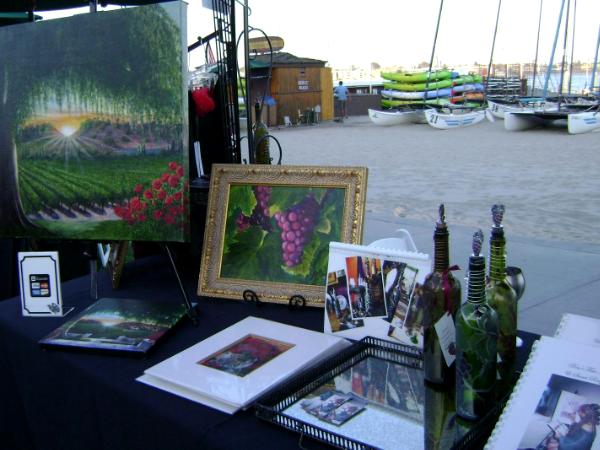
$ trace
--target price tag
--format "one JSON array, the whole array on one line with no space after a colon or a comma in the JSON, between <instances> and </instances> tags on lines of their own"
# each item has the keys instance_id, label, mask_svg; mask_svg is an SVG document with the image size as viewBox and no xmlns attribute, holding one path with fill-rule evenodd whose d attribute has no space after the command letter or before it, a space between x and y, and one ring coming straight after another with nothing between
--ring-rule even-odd
<instances>
[{"instance_id":1,"label":"price tag","mask_svg":"<svg viewBox=\"0 0 600 450\"><path fill-rule=\"evenodd\" d=\"M444 357L446 363L448 367L452 365L456 357L455 331L455 327L453 319L450 313L446 312L434 325Z\"/></svg>"}]
</instances>

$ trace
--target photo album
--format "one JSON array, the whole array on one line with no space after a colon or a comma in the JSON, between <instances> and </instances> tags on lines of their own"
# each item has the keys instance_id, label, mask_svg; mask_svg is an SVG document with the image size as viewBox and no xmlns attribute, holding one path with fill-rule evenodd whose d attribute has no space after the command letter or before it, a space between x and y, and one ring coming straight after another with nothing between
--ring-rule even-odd
<instances>
[{"instance_id":1,"label":"photo album","mask_svg":"<svg viewBox=\"0 0 600 450\"><path fill-rule=\"evenodd\" d=\"M138 381L230 414L248 407L260 396L300 371L318 363L351 345L347 340L297 327L250 316L177 354L145 370Z\"/></svg>"},{"instance_id":2,"label":"photo album","mask_svg":"<svg viewBox=\"0 0 600 450\"><path fill-rule=\"evenodd\" d=\"M600 438L596 435L600 417L600 348L581 343L553 337L542 336L540 340L535 343L525 368L486 446L486 450L541 449L577 449L596 450L600 449Z\"/></svg>"}]
</instances>

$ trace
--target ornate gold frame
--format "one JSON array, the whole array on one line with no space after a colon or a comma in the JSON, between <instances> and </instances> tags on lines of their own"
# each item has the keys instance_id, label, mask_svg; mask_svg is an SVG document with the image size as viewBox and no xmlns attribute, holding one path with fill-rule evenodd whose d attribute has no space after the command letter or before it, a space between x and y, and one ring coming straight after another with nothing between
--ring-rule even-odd
<instances>
[{"instance_id":1,"label":"ornate gold frame","mask_svg":"<svg viewBox=\"0 0 600 450\"><path fill-rule=\"evenodd\" d=\"M328 187L345 189L341 228L342 232L341 242L360 244L362 239L367 183L367 168L359 167L283 166L214 164L212 168L209 197L198 288L198 295L242 300L244 291L253 290L262 302L287 303L292 295L302 295L310 306L324 306L324 290L326 273L323 274L323 285L318 286L281 282L246 280L220 277L223 253L230 187L232 185L258 185L304 187ZM252 261L240 261L240 264L252 264Z\"/></svg>"}]
</instances>

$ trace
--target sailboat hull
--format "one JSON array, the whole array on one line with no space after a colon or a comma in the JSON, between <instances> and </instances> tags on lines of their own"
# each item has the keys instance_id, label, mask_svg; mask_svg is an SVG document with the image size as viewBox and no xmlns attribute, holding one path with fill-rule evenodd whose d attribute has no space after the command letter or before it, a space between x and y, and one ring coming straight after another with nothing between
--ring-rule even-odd
<instances>
[{"instance_id":1,"label":"sailboat hull","mask_svg":"<svg viewBox=\"0 0 600 450\"><path fill-rule=\"evenodd\" d=\"M578 134L585 133L593 131L600 131L600 111L592 111L590 112L586 112L569 114L567 120L568 132L571 134Z\"/></svg>"},{"instance_id":2,"label":"sailboat hull","mask_svg":"<svg viewBox=\"0 0 600 450\"><path fill-rule=\"evenodd\" d=\"M474 111L465 113L450 113L452 114L441 113L434 109L429 109L425 111L425 114L428 124L435 128L444 130L469 126L474 125L485 119L485 110Z\"/></svg>"}]
</instances>

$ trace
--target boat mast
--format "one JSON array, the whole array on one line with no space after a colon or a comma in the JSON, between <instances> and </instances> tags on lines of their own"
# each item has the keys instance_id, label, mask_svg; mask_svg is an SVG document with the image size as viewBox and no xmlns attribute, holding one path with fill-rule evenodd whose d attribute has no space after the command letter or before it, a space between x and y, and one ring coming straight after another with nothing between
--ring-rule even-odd
<instances>
[{"instance_id":1,"label":"boat mast","mask_svg":"<svg viewBox=\"0 0 600 450\"><path fill-rule=\"evenodd\" d=\"M554 57L560 29L560 25L561 25L564 8L565 0L561 0L561 6L555 35L552 49L549 63L547 69L545 80L543 93L543 97L545 98L547 97L548 85L550 78L552 70Z\"/></svg>"},{"instance_id":2,"label":"boat mast","mask_svg":"<svg viewBox=\"0 0 600 450\"><path fill-rule=\"evenodd\" d=\"M485 85L485 92L487 92L492 64L496 38L497 34L498 25L501 6L502 0L498 0L498 4L496 21L491 50L489 64L488 64L486 80ZM506 75L508 81L508 72Z\"/></svg>"},{"instance_id":3,"label":"boat mast","mask_svg":"<svg viewBox=\"0 0 600 450\"><path fill-rule=\"evenodd\" d=\"M574 0L573 15L573 19L572 34L571 51L569 68L568 91L569 96L571 95L572 79L573 69L574 47L575 40L576 20L576 12L577 0Z\"/></svg>"},{"instance_id":4,"label":"boat mast","mask_svg":"<svg viewBox=\"0 0 600 450\"><path fill-rule=\"evenodd\" d=\"M543 4L543 0L540 0L540 7L539 12L538 27L536 44L535 61L534 60L533 77L532 86L530 95L533 96L535 95L535 86L537 74L537 68L539 48L539 41L541 25L542 13Z\"/></svg>"},{"instance_id":5,"label":"boat mast","mask_svg":"<svg viewBox=\"0 0 600 450\"><path fill-rule=\"evenodd\" d=\"M430 60L429 64L429 68L426 82L425 91L427 93L429 84L431 75L433 62L434 58L436 45L438 34L441 17L443 6L444 0L440 0L440 5L437 22L436 29L434 37L433 46ZM426 101L427 98L427 94L424 95Z\"/></svg>"},{"instance_id":6,"label":"boat mast","mask_svg":"<svg viewBox=\"0 0 600 450\"><path fill-rule=\"evenodd\" d=\"M593 94L594 94L594 90L595 76L597 67L598 59L598 54L600 46L600 26L599 28L597 42L594 61L592 69L592 73L590 89L592 93ZM600 94L600 91L597 93L595 94Z\"/></svg>"},{"instance_id":7,"label":"boat mast","mask_svg":"<svg viewBox=\"0 0 600 450\"><path fill-rule=\"evenodd\" d=\"M561 73L559 87L559 91L558 95L559 97L558 108L560 111L561 103L561 97L563 94L563 90L564 76L566 61L566 55L567 41L569 21L570 5L570 0L567 0L567 11L565 25L563 45L563 51L561 65Z\"/></svg>"}]
</instances>

